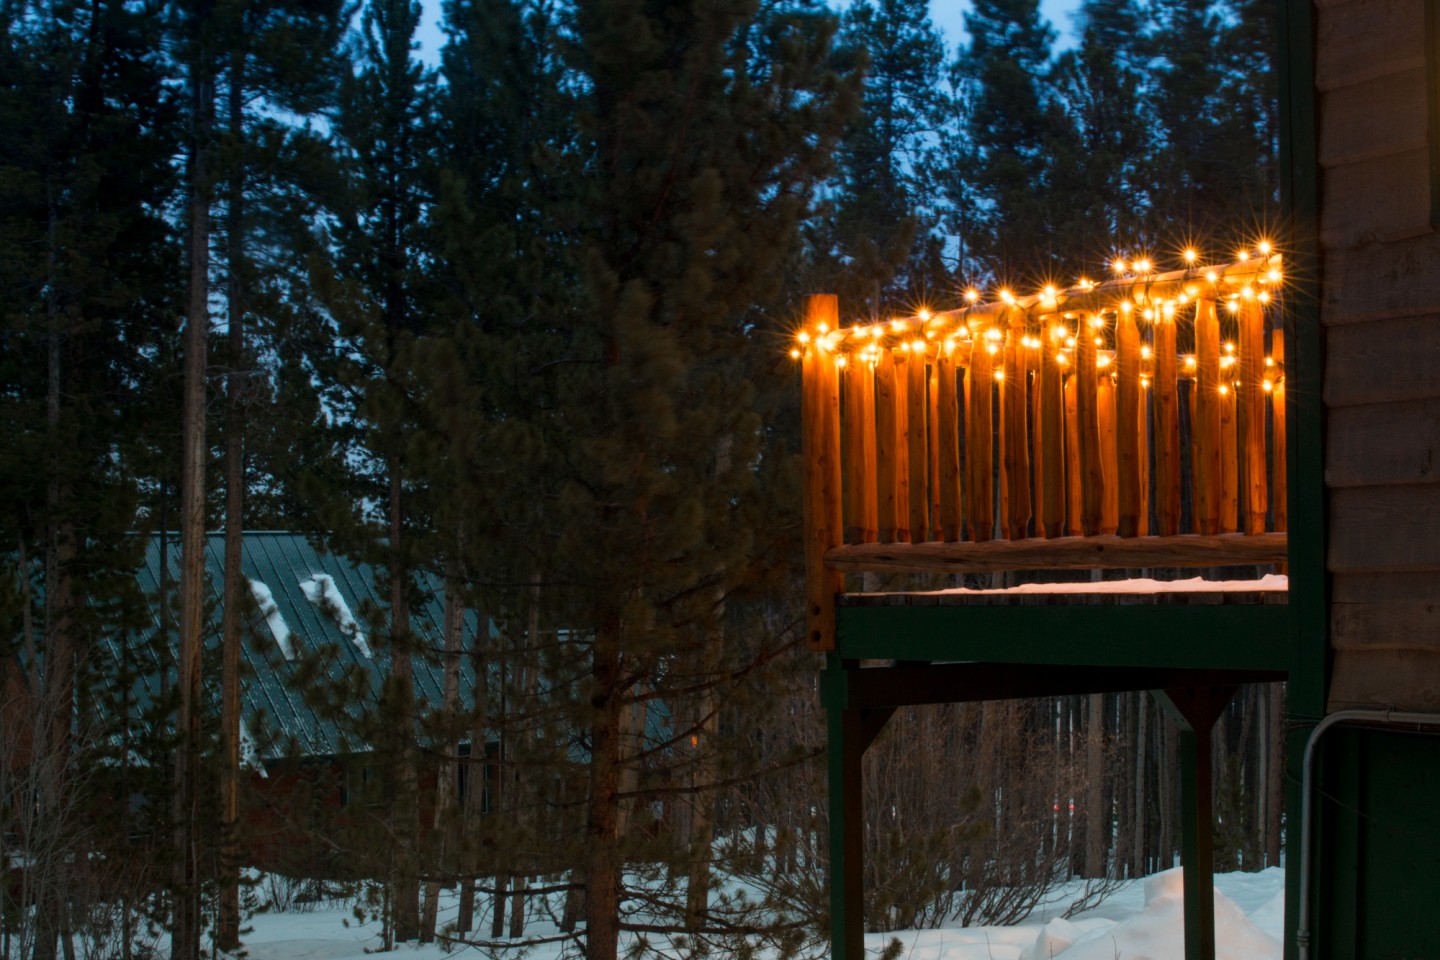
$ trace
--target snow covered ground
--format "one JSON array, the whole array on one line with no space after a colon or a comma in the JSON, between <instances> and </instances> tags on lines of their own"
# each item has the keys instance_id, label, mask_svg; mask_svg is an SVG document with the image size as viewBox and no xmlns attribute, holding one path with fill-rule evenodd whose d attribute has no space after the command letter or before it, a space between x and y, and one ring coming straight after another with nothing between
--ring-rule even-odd
<instances>
[{"instance_id":1,"label":"snow covered ground","mask_svg":"<svg viewBox=\"0 0 1440 960\"><path fill-rule=\"evenodd\" d=\"M902 941L901 960L1177 960L1183 956L1182 885L1179 869L1126 885L1094 909L1069 920L1039 914L1024 924L1008 927L947 928L867 935L866 952L877 956L894 938ZM253 960L362 960L379 945L379 924L358 922L349 903L335 903L309 913L260 913L249 921L254 930L244 937L246 955ZM1259 873L1216 876L1217 960L1278 960L1282 956L1283 904L1283 871L1275 867ZM416 960L437 960L469 952L460 947L448 953L438 945L401 947L399 955ZM559 952L558 945L538 946L525 954L528 960L552 960ZM442 908L441 925L454 918L453 898ZM532 924L528 932L540 936L554 932L550 925Z\"/></svg>"}]
</instances>

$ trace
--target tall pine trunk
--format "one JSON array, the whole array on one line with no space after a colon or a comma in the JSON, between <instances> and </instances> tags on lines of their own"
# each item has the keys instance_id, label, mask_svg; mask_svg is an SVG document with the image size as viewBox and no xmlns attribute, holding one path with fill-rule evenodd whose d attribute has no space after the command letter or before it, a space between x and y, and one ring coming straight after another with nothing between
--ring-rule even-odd
<instances>
[{"instance_id":1,"label":"tall pine trunk","mask_svg":"<svg viewBox=\"0 0 1440 960\"><path fill-rule=\"evenodd\" d=\"M199 953L201 919L197 848L198 842L201 666L203 639L205 520L205 374L207 361L209 244L210 238L208 148L210 137L211 85L203 51L197 54L191 68L192 125L189 244L189 284L184 341L182 424L180 604L177 739L173 810L176 850L171 960L196 960Z\"/></svg>"},{"instance_id":2,"label":"tall pine trunk","mask_svg":"<svg viewBox=\"0 0 1440 960\"><path fill-rule=\"evenodd\" d=\"M415 740L415 704L408 592L406 588L408 573L402 560L403 506L400 457L390 456L387 463L389 476L390 598L392 653L389 720L393 724L392 779L394 790L391 819L394 870L393 887L393 936L398 943L416 939L420 933L418 844L419 828L417 751Z\"/></svg>"},{"instance_id":3,"label":"tall pine trunk","mask_svg":"<svg viewBox=\"0 0 1440 960\"><path fill-rule=\"evenodd\" d=\"M222 611L221 713L220 738L219 791L221 825L220 871L215 938L219 949L233 950L239 947L239 856L238 841L240 756L239 751L240 723L239 673L244 579L242 569L244 489L244 324L243 262L244 162L242 156L243 129L244 55L238 52L232 56L228 103L228 123L237 156L232 157L228 180L227 224L227 359L225 425L225 450L224 581Z\"/></svg>"},{"instance_id":4,"label":"tall pine trunk","mask_svg":"<svg viewBox=\"0 0 1440 960\"><path fill-rule=\"evenodd\" d=\"M618 830L620 807L619 792L621 772L621 715L624 699L621 683L621 642L617 623L607 623L596 631L592 656L591 740L590 777L586 830L587 848L590 859L585 871L586 960L617 960L619 925L619 900L622 864Z\"/></svg>"}]
</instances>

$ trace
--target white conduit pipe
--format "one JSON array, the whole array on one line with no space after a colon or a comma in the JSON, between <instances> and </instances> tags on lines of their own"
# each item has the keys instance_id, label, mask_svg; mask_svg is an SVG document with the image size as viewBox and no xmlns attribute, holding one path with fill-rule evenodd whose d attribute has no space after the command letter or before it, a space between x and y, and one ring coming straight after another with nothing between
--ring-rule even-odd
<instances>
[{"instance_id":1,"label":"white conduit pipe","mask_svg":"<svg viewBox=\"0 0 1440 960\"><path fill-rule=\"evenodd\" d=\"M1395 727L1440 727L1440 713L1411 712L1374 709L1348 709L1329 714L1312 729L1305 746L1303 765L1300 855L1300 885L1296 939L1298 960L1308 960L1311 936L1309 925L1311 835L1312 829L1312 785L1313 757L1318 740L1326 731L1335 726L1350 723L1361 723Z\"/></svg>"}]
</instances>

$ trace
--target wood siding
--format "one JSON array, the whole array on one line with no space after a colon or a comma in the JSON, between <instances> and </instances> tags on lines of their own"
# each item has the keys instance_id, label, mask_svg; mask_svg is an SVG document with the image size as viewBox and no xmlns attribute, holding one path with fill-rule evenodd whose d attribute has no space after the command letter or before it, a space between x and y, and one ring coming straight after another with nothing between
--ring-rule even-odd
<instances>
[{"instance_id":1,"label":"wood siding","mask_svg":"<svg viewBox=\"0 0 1440 960\"><path fill-rule=\"evenodd\" d=\"M1326 482L1330 495L1327 564L1333 576L1330 627L1334 658L1328 708L1369 707L1440 710L1440 385L1440 238L1431 225L1431 170L1426 82L1425 0L1326 0L1318 4L1317 90L1320 113L1322 320L1325 330Z\"/></svg>"}]
</instances>

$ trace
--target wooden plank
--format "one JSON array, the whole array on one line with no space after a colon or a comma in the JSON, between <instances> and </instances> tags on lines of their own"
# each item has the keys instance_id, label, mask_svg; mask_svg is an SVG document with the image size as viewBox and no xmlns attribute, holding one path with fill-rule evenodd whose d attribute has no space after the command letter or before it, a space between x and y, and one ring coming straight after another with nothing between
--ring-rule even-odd
<instances>
[{"instance_id":1,"label":"wooden plank","mask_svg":"<svg viewBox=\"0 0 1440 960\"><path fill-rule=\"evenodd\" d=\"M845 542L875 542L878 534L878 516L876 486L877 470L874 401L874 372L870 364L857 356L849 359L842 371L844 410L844 430L845 446L843 451L846 518L844 537Z\"/></svg>"},{"instance_id":2,"label":"wooden plank","mask_svg":"<svg viewBox=\"0 0 1440 960\"><path fill-rule=\"evenodd\" d=\"M1271 394L1272 452L1271 492L1274 518L1274 529L1278 531L1288 531L1288 473L1286 385L1283 375L1276 380ZM1285 355L1283 330L1277 325L1272 332L1271 356L1279 370L1283 371Z\"/></svg>"},{"instance_id":3,"label":"wooden plank","mask_svg":"<svg viewBox=\"0 0 1440 960\"><path fill-rule=\"evenodd\" d=\"M1196 381L1192 407L1192 434L1194 449L1192 460L1194 476L1196 527L1201 534L1214 534L1220 532L1222 483L1220 364L1219 329L1216 301L1207 298L1197 301L1194 327L1197 363Z\"/></svg>"},{"instance_id":4,"label":"wooden plank","mask_svg":"<svg viewBox=\"0 0 1440 960\"><path fill-rule=\"evenodd\" d=\"M1181 458L1180 454L1178 362L1176 352L1176 325L1172 319L1165 319L1154 326L1155 375L1152 379L1151 396L1154 426L1156 511L1158 528L1155 532L1161 535L1178 535L1181 515Z\"/></svg>"},{"instance_id":5,"label":"wooden plank","mask_svg":"<svg viewBox=\"0 0 1440 960\"><path fill-rule=\"evenodd\" d=\"M1123 537L1140 536L1144 504L1142 489L1142 451L1143 435L1140 336L1133 310L1121 309L1116 322L1116 376L1115 380L1117 533Z\"/></svg>"},{"instance_id":6,"label":"wooden plank","mask_svg":"<svg viewBox=\"0 0 1440 960\"><path fill-rule=\"evenodd\" d=\"M1440 617L1440 570L1420 573L1338 574L1333 578L1331 616L1331 645L1338 649L1382 648L1403 649L1440 649L1440 632L1434 628Z\"/></svg>"},{"instance_id":7,"label":"wooden plank","mask_svg":"<svg viewBox=\"0 0 1440 960\"><path fill-rule=\"evenodd\" d=\"M1118 533L1119 511L1119 495L1115 380L1107 372L1100 373L1097 382L1097 402L1098 424L1103 480L1103 492L1099 530L1101 534L1110 535Z\"/></svg>"},{"instance_id":8,"label":"wooden plank","mask_svg":"<svg viewBox=\"0 0 1440 960\"><path fill-rule=\"evenodd\" d=\"M908 467L904 442L906 435L902 377L892 349L882 349L876 365L875 400L878 420L876 439L877 462L878 536L881 542L909 541L908 504L905 497L905 473Z\"/></svg>"},{"instance_id":9,"label":"wooden plank","mask_svg":"<svg viewBox=\"0 0 1440 960\"><path fill-rule=\"evenodd\" d=\"M1326 485L1332 487L1345 487L1433 483L1440 482L1440 396L1426 399L1332 409L1328 420L1326 436Z\"/></svg>"},{"instance_id":10,"label":"wooden plank","mask_svg":"<svg viewBox=\"0 0 1440 960\"><path fill-rule=\"evenodd\" d=\"M1327 248L1351 247L1367 243L1396 241L1430 233L1430 160L1428 147L1423 146L1376 158L1372 158L1327 169L1322 176L1320 243Z\"/></svg>"},{"instance_id":11,"label":"wooden plank","mask_svg":"<svg viewBox=\"0 0 1440 960\"><path fill-rule=\"evenodd\" d=\"M1082 476L1080 457L1078 403L1078 391L1079 377L1072 373L1063 383L1064 416L1065 424L1065 471L1066 511L1065 534L1071 536L1083 535L1082 517L1083 511Z\"/></svg>"},{"instance_id":12,"label":"wooden plank","mask_svg":"<svg viewBox=\"0 0 1440 960\"><path fill-rule=\"evenodd\" d=\"M1066 499L1065 432L1063 368L1058 364L1059 346L1053 338L1046 337L1043 341L1038 382L1040 440L1037 444L1041 492L1038 532L1047 537L1064 536Z\"/></svg>"},{"instance_id":13,"label":"wooden plank","mask_svg":"<svg viewBox=\"0 0 1440 960\"><path fill-rule=\"evenodd\" d=\"M916 341L912 350L905 356L907 417L908 484L909 528L911 540L917 542L927 539L929 494L928 489L929 472L927 454L929 436L927 424L927 364L923 341Z\"/></svg>"},{"instance_id":14,"label":"wooden plank","mask_svg":"<svg viewBox=\"0 0 1440 960\"><path fill-rule=\"evenodd\" d=\"M1428 116L1424 68L1420 67L1386 75L1320 94L1319 162L1323 169L1425 147Z\"/></svg>"},{"instance_id":15,"label":"wooden plank","mask_svg":"<svg viewBox=\"0 0 1440 960\"><path fill-rule=\"evenodd\" d=\"M1268 506L1268 481L1266 459L1266 413L1264 329L1265 320L1263 306L1258 300L1244 299L1238 315L1238 372L1236 391L1240 453L1240 472L1242 487L1240 493L1244 532L1254 534L1265 529Z\"/></svg>"},{"instance_id":16,"label":"wooden plank","mask_svg":"<svg viewBox=\"0 0 1440 960\"><path fill-rule=\"evenodd\" d=\"M1105 478L1101 447L1098 389L1096 330L1092 325L1090 314L1082 314L1078 322L1076 353L1076 418L1078 434L1080 482L1082 497L1081 525L1085 536L1100 534L1105 496Z\"/></svg>"},{"instance_id":17,"label":"wooden plank","mask_svg":"<svg viewBox=\"0 0 1440 960\"><path fill-rule=\"evenodd\" d=\"M1433 268L1440 259L1440 232L1433 232L1392 243L1366 244L1355 248L1333 249L1326 252L1321 288L1321 322L1327 327L1425 315L1433 316L1440 301L1440 272Z\"/></svg>"},{"instance_id":18,"label":"wooden plank","mask_svg":"<svg viewBox=\"0 0 1440 960\"><path fill-rule=\"evenodd\" d=\"M1395 402L1440 397L1440 316L1429 315L1332 328L1326 331L1327 358L1324 381L1324 401L1329 409L1365 404ZM1375 371L1385 371L1382 377Z\"/></svg>"},{"instance_id":19,"label":"wooden plank","mask_svg":"<svg viewBox=\"0 0 1440 960\"><path fill-rule=\"evenodd\" d=\"M1005 441L1004 450L1007 490L1006 532L1010 539L1021 539L1027 536L1031 517L1030 486L1030 471L1027 436L1027 388L1023 358L1025 348L1019 343L1024 327L1011 327L1007 332L1004 354L1005 361L1004 378L1000 383Z\"/></svg>"},{"instance_id":20,"label":"wooden plank","mask_svg":"<svg viewBox=\"0 0 1440 960\"><path fill-rule=\"evenodd\" d=\"M953 542L960 540L962 533L961 485L959 444L960 422L959 399L957 395L957 372L952 348L948 346L941 351L937 361L938 448L941 540Z\"/></svg>"},{"instance_id":21,"label":"wooden plank","mask_svg":"<svg viewBox=\"0 0 1440 960\"><path fill-rule=\"evenodd\" d=\"M843 574L827 567L823 559L827 551L840 545L842 539L839 388L838 371L833 357L816 343L807 348L802 361L802 456L805 466L804 522L806 531L807 605L807 643L812 650L831 650L835 642L834 596L845 588ZM817 295L807 298L806 329L815 329L820 323L838 326L838 301L834 295Z\"/></svg>"},{"instance_id":22,"label":"wooden plank","mask_svg":"<svg viewBox=\"0 0 1440 960\"><path fill-rule=\"evenodd\" d=\"M831 569L852 572L868 571L952 573L1031 569L1108 569L1138 567L1199 567L1280 562L1286 558L1286 534L1268 533L1256 535L1190 535L1124 538L1112 535L1014 540L993 540L982 543L932 543L901 545L871 544L839 546L826 554L826 563Z\"/></svg>"},{"instance_id":23,"label":"wooden plank","mask_svg":"<svg viewBox=\"0 0 1440 960\"><path fill-rule=\"evenodd\" d=\"M1426 571L1440 569L1440 484L1350 488L1335 489L1331 492L1327 565L1332 572Z\"/></svg>"},{"instance_id":24,"label":"wooden plank","mask_svg":"<svg viewBox=\"0 0 1440 960\"><path fill-rule=\"evenodd\" d=\"M976 542L990 540L994 535L994 485L992 451L993 434L992 401L993 379L993 344L988 343L983 336L976 336L972 343L971 358L967 377L970 387L967 397L967 454L971 463L969 508L970 538Z\"/></svg>"},{"instance_id":25,"label":"wooden plank","mask_svg":"<svg viewBox=\"0 0 1440 960\"><path fill-rule=\"evenodd\" d=\"M1388 709L1430 712L1440 710L1440 650L1339 650L1334 657L1327 712L1350 708Z\"/></svg>"},{"instance_id":26,"label":"wooden plank","mask_svg":"<svg viewBox=\"0 0 1440 960\"><path fill-rule=\"evenodd\" d=\"M1391 73L1424 67L1424 0L1350 0L1325 7L1317 18L1316 85L1322 92L1353 85Z\"/></svg>"}]
</instances>

